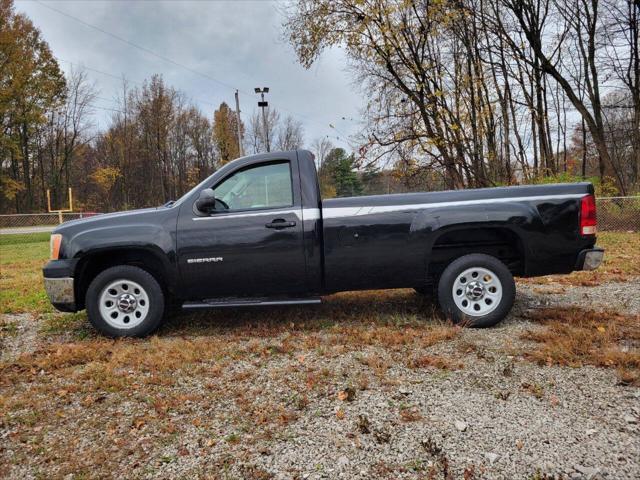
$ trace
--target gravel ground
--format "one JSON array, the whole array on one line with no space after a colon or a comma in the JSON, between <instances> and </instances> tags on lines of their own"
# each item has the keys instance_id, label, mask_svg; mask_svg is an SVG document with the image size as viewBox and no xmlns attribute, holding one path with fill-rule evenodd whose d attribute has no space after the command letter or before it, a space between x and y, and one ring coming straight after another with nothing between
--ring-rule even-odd
<instances>
[{"instance_id":1,"label":"gravel ground","mask_svg":"<svg viewBox=\"0 0 640 480\"><path fill-rule=\"evenodd\" d=\"M391 389L373 388L361 393L350 403L326 400L317 405L317 409L295 423L284 440L271 447L271 454L254 457L254 461L268 472L280 472L275 478L371 478L379 475L385 478L415 478L426 467L436 465L445 454L456 479L474 471L476 478L499 479L532 478L536 475L572 479L640 479L640 389L620 387L613 372L595 368L544 367L517 361L505 352L505 345L515 345L519 333L537 327L523 318L527 310L547 306L577 305L582 307L612 309L635 314L640 313L640 279L624 283L608 283L593 287L519 285L516 305L512 315L497 328L482 330L466 330L456 341L432 347L428 353L460 354L455 344L473 342L480 353L460 357L466 368L446 374L425 374L403 368L393 369L399 384ZM423 420L412 422L397 421L398 404L409 404L419 412ZM358 367L358 362L347 355L329 367L340 371ZM367 416L373 433L362 434L357 427L359 415ZM389 433L388 443L376 439L375 428ZM336 419L335 409L344 405L345 418ZM522 385L538 385L541 389L533 394Z\"/></svg>"},{"instance_id":2,"label":"gravel ground","mask_svg":"<svg viewBox=\"0 0 640 480\"><path fill-rule=\"evenodd\" d=\"M587 479L640 479L640 388L619 385L615 371L591 367L574 368L536 365L520 359L514 351L534 347L519 340L520 333L540 327L527 320L527 311L545 306L575 305L595 309L614 309L631 314L640 314L640 278L623 283L606 283L592 287L575 287L557 284L519 284L517 302L510 317L497 327L484 330L464 330L453 340L437 344L418 353L445 356L463 364L463 368L448 370L409 368L394 352L372 345L361 351L328 356L310 352L303 359L285 354L263 362L233 364L238 379L245 370L252 373L250 385L265 401L290 395L285 375L297 376L301 369L330 371L338 379L315 391L303 408L273 436L263 440L260 427L242 436L240 442L229 441L229 413L234 409L232 399L212 403L192 401L188 409L172 413L172 421L185 426L177 440L166 445L142 429L130 448L144 448L148 454L143 465L136 457L119 463L112 475L133 478L265 478L288 479L378 478ZM4 336L4 358L10 358L34 346L33 328L26 327L23 318L11 318L18 326L16 334ZM111 423L130 424L133 417L144 413L146 407L138 402L114 401L108 394L103 402ZM104 438L104 427L89 431L76 419L51 435L77 435L79 451L90 451L93 443ZM166 389L205 399L209 388L198 376L183 376ZM28 462L5 469L6 478L34 478L43 468ZM0 429L0 465L18 452L16 444L7 441L15 432ZM362 358L379 358L389 365L385 375L377 376ZM207 423L208 432L219 432L214 443L203 438L195 417ZM341 394L361 373L371 379L366 386ZM78 419L92 414L79 403L72 412ZM48 477L58 476L54 466L44 467Z\"/></svg>"},{"instance_id":3,"label":"gravel ground","mask_svg":"<svg viewBox=\"0 0 640 480\"><path fill-rule=\"evenodd\" d=\"M37 342L38 332L38 324L30 314L21 313L23 314L4 314L0 323L6 334L0 336L0 361L8 361L15 358L21 353L32 352L35 348Z\"/></svg>"}]
</instances>

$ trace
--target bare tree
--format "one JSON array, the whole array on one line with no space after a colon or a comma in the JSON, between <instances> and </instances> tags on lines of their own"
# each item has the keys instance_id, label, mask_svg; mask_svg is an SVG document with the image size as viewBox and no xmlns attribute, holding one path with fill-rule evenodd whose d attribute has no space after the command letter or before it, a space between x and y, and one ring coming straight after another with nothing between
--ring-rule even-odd
<instances>
[{"instance_id":1,"label":"bare tree","mask_svg":"<svg viewBox=\"0 0 640 480\"><path fill-rule=\"evenodd\" d=\"M617 101L614 107L608 101L605 107L610 110L612 108L632 111L629 120L632 128L630 133L632 141L631 149L633 153L631 160L631 171L628 178L629 184L632 185L639 181L640 159L640 2L636 0L604 0L603 4L605 12L604 41L603 45L604 49L603 59L600 64L612 72L629 93L627 97L630 101L623 104Z\"/></svg>"},{"instance_id":2,"label":"bare tree","mask_svg":"<svg viewBox=\"0 0 640 480\"><path fill-rule=\"evenodd\" d=\"M280 121L280 113L276 110L272 108L268 108L266 112L266 122L264 120L261 111L255 109L249 120L249 125L246 137L247 146L246 151L254 153L262 153L267 151L267 138L269 139L269 143L273 146L277 144L277 137Z\"/></svg>"},{"instance_id":3,"label":"bare tree","mask_svg":"<svg viewBox=\"0 0 640 480\"><path fill-rule=\"evenodd\" d=\"M330 140L326 137L318 137L312 142L311 149L314 154L315 158L316 168L319 170L322 166L328 154L334 147Z\"/></svg>"},{"instance_id":4,"label":"bare tree","mask_svg":"<svg viewBox=\"0 0 640 480\"><path fill-rule=\"evenodd\" d=\"M304 142L304 137L302 124L300 121L296 120L289 114L280 124L277 129L277 137L274 142L273 142L277 149L283 151L295 150L301 148Z\"/></svg>"},{"instance_id":5,"label":"bare tree","mask_svg":"<svg viewBox=\"0 0 640 480\"><path fill-rule=\"evenodd\" d=\"M96 96L95 86L89 84L86 72L82 70L72 71L67 80L64 104L58 109L50 111L47 116L47 122L38 132L35 153L39 171L39 179L42 202L42 208L46 208L45 202L47 189L51 190L51 197L54 205L61 205L66 197L68 188L72 183L73 170L82 151L92 139L92 130L94 126L91 120L93 111L92 103Z\"/></svg>"}]
</instances>

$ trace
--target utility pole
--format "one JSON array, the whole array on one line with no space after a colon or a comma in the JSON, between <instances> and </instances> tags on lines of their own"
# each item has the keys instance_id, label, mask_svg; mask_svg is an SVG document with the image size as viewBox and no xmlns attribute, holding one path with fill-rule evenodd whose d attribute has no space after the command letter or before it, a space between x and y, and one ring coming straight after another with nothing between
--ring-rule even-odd
<instances>
[{"instance_id":1,"label":"utility pole","mask_svg":"<svg viewBox=\"0 0 640 480\"><path fill-rule=\"evenodd\" d=\"M242 139L241 126L240 112L239 101L239 93L237 88L235 92L236 112L237 133L238 141L239 155L241 158L244 154L243 153Z\"/></svg>"},{"instance_id":2,"label":"utility pole","mask_svg":"<svg viewBox=\"0 0 640 480\"><path fill-rule=\"evenodd\" d=\"M254 88L255 93L261 93L261 101L258 102L258 106L262 109L263 122L263 126L265 134L267 152L270 152L269 133L268 133L266 113L265 110L268 106L268 102L264 100L264 94L269 92L269 87L265 87L261 88L258 87Z\"/></svg>"}]
</instances>

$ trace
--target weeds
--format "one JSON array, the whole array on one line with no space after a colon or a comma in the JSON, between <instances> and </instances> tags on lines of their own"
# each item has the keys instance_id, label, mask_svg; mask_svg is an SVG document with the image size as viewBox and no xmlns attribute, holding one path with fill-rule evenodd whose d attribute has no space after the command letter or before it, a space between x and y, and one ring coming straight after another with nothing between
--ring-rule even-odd
<instances>
[{"instance_id":1,"label":"weeds","mask_svg":"<svg viewBox=\"0 0 640 480\"><path fill-rule=\"evenodd\" d=\"M591 310L584 310L576 307L548 308L534 311L529 317L532 321L541 324L542 328L528 331L521 335L523 339L538 343L538 348L524 352L524 357L539 364L556 365L564 365L576 367L587 365L617 369L621 383L640 386L640 315L626 315L615 312L599 312Z\"/></svg>"},{"instance_id":2,"label":"weeds","mask_svg":"<svg viewBox=\"0 0 640 480\"><path fill-rule=\"evenodd\" d=\"M424 355L411 359L408 363L409 368L425 368L429 367L444 370L458 370L464 367L463 363L448 357L429 355Z\"/></svg>"}]
</instances>

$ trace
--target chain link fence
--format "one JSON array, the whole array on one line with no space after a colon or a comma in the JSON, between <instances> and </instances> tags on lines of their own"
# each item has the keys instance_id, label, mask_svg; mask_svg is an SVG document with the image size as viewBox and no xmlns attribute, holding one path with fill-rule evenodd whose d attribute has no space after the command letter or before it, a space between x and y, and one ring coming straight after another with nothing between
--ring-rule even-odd
<instances>
[{"instance_id":1,"label":"chain link fence","mask_svg":"<svg viewBox=\"0 0 640 480\"><path fill-rule=\"evenodd\" d=\"M0 215L0 242L5 243L9 242L14 243L19 240L22 243L26 243L43 240L47 240L49 233L59 224L65 222L98 215L100 213L92 212L66 213L62 212L58 213L17 214L5 215Z\"/></svg>"},{"instance_id":2,"label":"chain link fence","mask_svg":"<svg viewBox=\"0 0 640 480\"><path fill-rule=\"evenodd\" d=\"M611 231L640 232L640 196L630 196L626 197L604 197L596 199L598 228L599 231Z\"/></svg>"},{"instance_id":3,"label":"chain link fence","mask_svg":"<svg viewBox=\"0 0 640 480\"><path fill-rule=\"evenodd\" d=\"M83 212L81 213L48 213L28 214L0 215L0 236L11 235L20 235L19 239L24 242L30 242L48 239L49 232L62 222L100 215L96 212ZM640 195L630 197L609 197L597 198L598 231L605 231L640 232ZM5 242L8 237L4 237Z\"/></svg>"}]
</instances>

